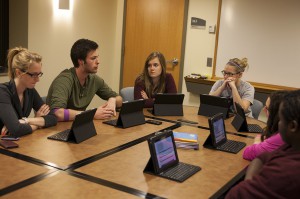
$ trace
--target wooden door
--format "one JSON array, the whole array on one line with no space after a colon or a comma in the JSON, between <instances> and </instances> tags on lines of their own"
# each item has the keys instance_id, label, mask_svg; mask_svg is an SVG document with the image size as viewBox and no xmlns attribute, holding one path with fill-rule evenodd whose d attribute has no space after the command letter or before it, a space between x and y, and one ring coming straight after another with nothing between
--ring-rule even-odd
<instances>
[{"instance_id":1,"label":"wooden door","mask_svg":"<svg viewBox=\"0 0 300 199\"><path fill-rule=\"evenodd\" d=\"M183 28L184 24L185 0L127 0L126 9L125 40L123 56L122 84L121 87L134 86L134 82L137 76L142 72L144 65L146 59L151 52L156 51L163 53L167 61L171 60L175 58L179 60L179 64L173 67L171 62L167 62L167 72L172 73L173 77L174 77L177 88L180 89L180 68L184 62L180 60L181 57Z\"/></svg>"}]
</instances>

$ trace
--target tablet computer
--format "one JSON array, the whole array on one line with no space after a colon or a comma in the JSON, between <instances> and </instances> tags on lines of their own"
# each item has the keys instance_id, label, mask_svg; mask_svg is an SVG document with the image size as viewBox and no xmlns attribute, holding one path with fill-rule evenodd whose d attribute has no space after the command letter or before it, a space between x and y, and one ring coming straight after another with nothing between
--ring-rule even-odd
<instances>
[{"instance_id":1,"label":"tablet computer","mask_svg":"<svg viewBox=\"0 0 300 199\"><path fill-rule=\"evenodd\" d=\"M153 107L152 114L156 116L183 116L183 106L182 106L184 98L184 94L178 93L158 93L156 95Z\"/></svg>"}]
</instances>

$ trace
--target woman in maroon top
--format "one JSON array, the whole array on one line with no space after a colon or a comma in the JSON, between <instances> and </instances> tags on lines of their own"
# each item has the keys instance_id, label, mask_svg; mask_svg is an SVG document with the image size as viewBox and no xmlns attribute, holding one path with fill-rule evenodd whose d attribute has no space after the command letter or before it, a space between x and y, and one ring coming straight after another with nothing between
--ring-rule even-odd
<instances>
[{"instance_id":1,"label":"woman in maroon top","mask_svg":"<svg viewBox=\"0 0 300 199\"><path fill-rule=\"evenodd\" d=\"M173 77L170 73L166 73L166 63L165 58L163 54L159 52L152 52L147 58L144 66L143 73L139 75L135 81L134 92L134 99L145 99L145 107L152 107L157 93L177 93L177 89Z\"/></svg>"}]
</instances>

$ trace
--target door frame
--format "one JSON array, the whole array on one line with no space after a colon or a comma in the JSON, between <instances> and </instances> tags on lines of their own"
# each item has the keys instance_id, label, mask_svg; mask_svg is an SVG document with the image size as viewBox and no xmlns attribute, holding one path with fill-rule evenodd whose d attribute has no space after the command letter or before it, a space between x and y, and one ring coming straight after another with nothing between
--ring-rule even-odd
<instances>
[{"instance_id":1,"label":"door frame","mask_svg":"<svg viewBox=\"0 0 300 199\"><path fill-rule=\"evenodd\" d=\"M188 13L189 0L183 0L185 1L184 4L185 4L184 13L182 39L181 51L180 64L180 73L178 85L178 92L181 93L182 91L183 76L185 57L186 36L187 31ZM119 89L121 90L123 87L123 73L124 63L125 45L125 37L126 25L126 21L127 11L126 13L127 7L127 0L124 0L123 20L122 37L121 56L120 75Z\"/></svg>"}]
</instances>

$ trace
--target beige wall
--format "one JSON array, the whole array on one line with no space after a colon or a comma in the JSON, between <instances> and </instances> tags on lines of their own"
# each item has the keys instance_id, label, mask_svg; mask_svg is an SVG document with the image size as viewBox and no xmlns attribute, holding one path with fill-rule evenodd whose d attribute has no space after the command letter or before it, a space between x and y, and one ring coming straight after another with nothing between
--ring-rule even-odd
<instances>
[{"instance_id":1,"label":"beige wall","mask_svg":"<svg viewBox=\"0 0 300 199\"><path fill-rule=\"evenodd\" d=\"M217 24L218 6L218 0L190 0L189 2L188 17L187 30L184 68L183 76L186 76L192 73L198 73L202 75L206 75L211 76L212 72L212 67L207 67L207 57L214 58L215 40L216 34L210 34L208 31L208 27L212 25L213 26ZM184 105L199 106L199 95L197 95L187 92L185 83L183 80L182 91L185 94ZM206 20L206 29L196 29L191 27L191 17L195 17L200 18Z\"/></svg>"},{"instance_id":2,"label":"beige wall","mask_svg":"<svg viewBox=\"0 0 300 199\"><path fill-rule=\"evenodd\" d=\"M29 0L29 22L28 45L29 49L40 53L43 57L43 71L45 75L40 81L36 88L41 95L46 95L49 87L51 83L58 73L64 69L72 66L71 60L69 54L70 49L75 40L82 38L88 38L94 40L100 44L100 68L98 73L114 90L119 91L121 50L122 36L123 14L124 0L74 0L74 5L71 17L63 16L58 17L54 15L53 2L58 0ZM190 0L189 2L185 58L183 76L189 75L191 73L199 73L209 75L212 73L212 68L206 67L206 61L207 57L214 57L215 38L216 34L208 34L208 25L215 25L217 22L218 0ZM185 105L199 106L199 96L187 92L185 83L183 80L182 91L185 95ZM191 17L201 18L206 20L206 29L195 29L191 28ZM89 107L95 107L102 103L96 96ZM8 77L0 77L0 82L6 81Z\"/></svg>"},{"instance_id":3,"label":"beige wall","mask_svg":"<svg viewBox=\"0 0 300 199\"><path fill-rule=\"evenodd\" d=\"M87 38L95 41L99 44L100 62L100 67L97 74L102 77L117 93L119 89L119 84L121 52L121 47L123 11L123 0L70 0L74 2L73 7L69 11L53 9L53 4L58 0L29 0L29 19L28 48L39 53L43 56L43 71L45 76L42 77L36 87L41 96L47 95L48 88L53 80L63 69L72 67L72 63L70 57L70 51L71 47L76 40L82 38ZM89 107L98 107L103 102L96 96Z\"/></svg>"}]
</instances>

